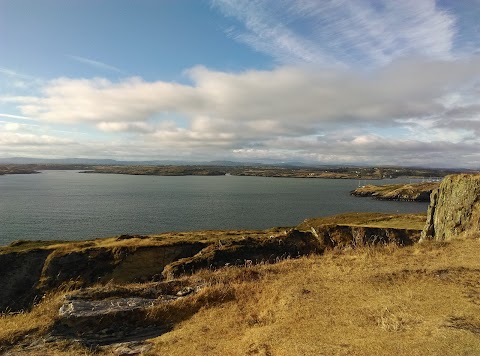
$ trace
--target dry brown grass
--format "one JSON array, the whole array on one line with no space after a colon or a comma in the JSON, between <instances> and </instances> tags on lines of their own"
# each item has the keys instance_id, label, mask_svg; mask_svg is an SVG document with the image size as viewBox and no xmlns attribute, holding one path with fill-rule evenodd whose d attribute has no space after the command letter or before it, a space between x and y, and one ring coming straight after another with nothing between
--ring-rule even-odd
<instances>
[{"instance_id":1,"label":"dry brown grass","mask_svg":"<svg viewBox=\"0 0 480 356\"><path fill-rule=\"evenodd\" d=\"M324 256L285 261L280 264L254 267L257 278L243 281L238 279L231 283L235 299L212 307L204 307L189 319L177 324L174 330L155 339L157 353L172 355L201 355L212 354L235 355L374 355L475 355L480 353L480 305L478 297L480 293L480 263L478 259L480 244L479 239L468 239L445 244L430 242L401 249L390 246L365 248L328 254Z\"/></svg>"},{"instance_id":2,"label":"dry brown grass","mask_svg":"<svg viewBox=\"0 0 480 356\"><path fill-rule=\"evenodd\" d=\"M298 226L298 228L306 230L310 229L311 226L328 225L334 224L338 225L361 226L376 228L390 228L403 229L422 230L425 224L426 218L426 214L422 213L414 214L399 214L377 213L345 213L339 215L307 219Z\"/></svg>"},{"instance_id":3,"label":"dry brown grass","mask_svg":"<svg viewBox=\"0 0 480 356\"><path fill-rule=\"evenodd\" d=\"M46 332L56 315L60 305L57 296L51 295L45 299L46 301L41 303L29 312L23 312L12 314L5 313L0 315L0 339L3 345L13 344L26 337L25 336L30 334Z\"/></svg>"},{"instance_id":4,"label":"dry brown grass","mask_svg":"<svg viewBox=\"0 0 480 356\"><path fill-rule=\"evenodd\" d=\"M161 246L184 242L195 242L214 243L220 240L237 240L247 236L255 238L263 238L275 234L283 232L285 228L280 227L263 230L212 230L177 232L169 232L144 236L135 235L129 238L107 237L81 241L32 241L22 240L16 241L7 246L0 246L0 253L22 252L34 249L55 249L67 252L76 251L80 251L91 248L139 247L144 246Z\"/></svg>"},{"instance_id":5,"label":"dry brown grass","mask_svg":"<svg viewBox=\"0 0 480 356\"><path fill-rule=\"evenodd\" d=\"M247 236L254 238L267 238L272 235L282 233L290 227L276 227L271 229L261 230L213 230L178 232L169 232L145 236L132 236L128 238L122 238L117 236L81 241L17 241L8 246L0 246L0 253L22 252L34 249L46 249L67 252L80 251L92 248L108 248L125 247L138 248L144 246L162 246L185 242L193 242L214 243L220 240L238 240ZM374 213L347 213L333 216L307 219L296 227L305 230L310 230L310 227L325 224L331 224L387 228L394 228L419 230L423 229L427 214L396 214Z\"/></svg>"},{"instance_id":6,"label":"dry brown grass","mask_svg":"<svg viewBox=\"0 0 480 356\"><path fill-rule=\"evenodd\" d=\"M0 355L7 351L13 355L27 355L31 356L38 355L87 355L92 353L83 346L67 341L59 341L53 342L45 346L46 341L53 325L58 317L58 311L62 301L62 297L65 291L45 295L44 299L29 312L22 312L14 314L0 314Z\"/></svg>"},{"instance_id":7,"label":"dry brown grass","mask_svg":"<svg viewBox=\"0 0 480 356\"><path fill-rule=\"evenodd\" d=\"M146 316L146 323L163 322L174 326L171 331L149 341L155 344L150 355L480 355L480 240L477 236L447 242L426 242L401 249L392 245L332 251L324 255L285 261L274 265L262 265L246 268L230 267L216 271L205 270L185 279L186 284L204 283L205 287L194 296L149 310ZM33 332L40 336L55 319L59 301L55 297L33 309L31 313L5 317L0 321L0 339L18 343L22 336ZM57 343L45 354L71 355L89 352L77 345Z\"/></svg>"}]
</instances>

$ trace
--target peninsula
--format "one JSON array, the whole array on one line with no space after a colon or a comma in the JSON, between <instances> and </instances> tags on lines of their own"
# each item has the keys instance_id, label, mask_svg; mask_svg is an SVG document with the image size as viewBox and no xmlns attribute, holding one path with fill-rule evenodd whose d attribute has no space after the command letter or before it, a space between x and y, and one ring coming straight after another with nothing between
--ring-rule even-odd
<instances>
[{"instance_id":1,"label":"peninsula","mask_svg":"<svg viewBox=\"0 0 480 356\"><path fill-rule=\"evenodd\" d=\"M366 185L358 188L350 192L351 195L359 197L372 197L379 200L389 200L410 201L427 202L430 200L430 196L433 190L438 188L440 182L429 182L425 183L398 184L378 185Z\"/></svg>"},{"instance_id":2,"label":"peninsula","mask_svg":"<svg viewBox=\"0 0 480 356\"><path fill-rule=\"evenodd\" d=\"M214 162L202 164L146 164L130 162L122 165L115 161L105 164L99 164L95 161L91 163L82 163L76 159L80 163L42 163L16 164L0 164L0 174L13 174L36 173L43 170L78 170L82 173L115 174L168 176L184 176L188 175L211 176L231 175L238 176L278 177L289 178L313 178L370 180L387 179L402 177L418 177L422 178L441 177L454 173L463 173L463 170L454 170L427 168L389 167L327 166L313 166L281 164L277 165L236 163L231 161L227 166L221 162Z\"/></svg>"}]
</instances>

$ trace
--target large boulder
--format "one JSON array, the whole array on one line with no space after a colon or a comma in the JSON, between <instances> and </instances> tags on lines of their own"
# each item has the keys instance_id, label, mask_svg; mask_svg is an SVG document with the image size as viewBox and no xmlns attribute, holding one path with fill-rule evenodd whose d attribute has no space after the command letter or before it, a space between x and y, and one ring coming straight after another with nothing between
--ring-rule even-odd
<instances>
[{"instance_id":1,"label":"large boulder","mask_svg":"<svg viewBox=\"0 0 480 356\"><path fill-rule=\"evenodd\" d=\"M431 195L431 199L427 215L427 221L422 233L422 239L448 240L454 237L467 233L474 233L479 231L480 223L480 174L461 174L457 175L451 175L444 178L438 189L434 190Z\"/></svg>"}]
</instances>

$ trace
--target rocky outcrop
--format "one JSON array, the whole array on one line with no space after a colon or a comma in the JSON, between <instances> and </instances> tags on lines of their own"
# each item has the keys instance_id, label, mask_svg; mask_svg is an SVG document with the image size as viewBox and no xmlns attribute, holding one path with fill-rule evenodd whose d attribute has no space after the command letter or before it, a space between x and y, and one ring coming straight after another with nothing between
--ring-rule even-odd
<instances>
[{"instance_id":1,"label":"rocky outcrop","mask_svg":"<svg viewBox=\"0 0 480 356\"><path fill-rule=\"evenodd\" d=\"M86 345L95 348L101 345L109 345L121 342L142 342L146 339L156 337L170 330L172 325L191 316L201 307L202 303L195 304L195 299L206 286L206 281L199 279L193 283L182 280L144 283L133 286L129 285L125 286L114 284L103 286L97 286L74 291L63 296L63 301L50 335L55 339L75 339ZM174 303L182 299L187 302L179 304ZM162 312L162 316L150 318Z\"/></svg>"},{"instance_id":2,"label":"rocky outcrop","mask_svg":"<svg viewBox=\"0 0 480 356\"><path fill-rule=\"evenodd\" d=\"M480 225L480 174L462 174L460 175L452 175L445 177L438 189L432 192L431 197L431 201L428 210L426 224L422 232L422 239L448 240L456 236L469 232L478 232Z\"/></svg>"},{"instance_id":3,"label":"rocky outcrop","mask_svg":"<svg viewBox=\"0 0 480 356\"><path fill-rule=\"evenodd\" d=\"M312 229L318 236L324 248L343 248L350 247L354 248L360 246L371 246L381 244L388 244L392 243L401 246L411 245L420 239L420 231L412 229L377 228L373 227L342 225L324 225Z\"/></svg>"},{"instance_id":4,"label":"rocky outcrop","mask_svg":"<svg viewBox=\"0 0 480 356\"><path fill-rule=\"evenodd\" d=\"M323 252L324 248L316 237L311 232L303 232L293 229L283 235L275 236L265 239L246 238L236 241L220 241L216 244L207 247L192 257L181 259L167 266L163 272L163 276L169 279L177 277L183 274L192 274L201 269L208 268L217 268L232 265L243 265L247 266L260 263L271 263L285 258L302 256L315 253L319 254Z\"/></svg>"},{"instance_id":5,"label":"rocky outcrop","mask_svg":"<svg viewBox=\"0 0 480 356\"><path fill-rule=\"evenodd\" d=\"M32 249L20 252L0 253L0 271L5 272L0 275L0 311L17 311L30 308L36 300L40 300L46 292L67 284L73 287L82 288L98 283L106 283L110 281L121 283L141 282L156 279L161 279L161 274L165 266L181 258L194 255L208 244L200 242L179 242L169 244L153 246L138 246L92 247L80 249L58 248Z\"/></svg>"},{"instance_id":6,"label":"rocky outcrop","mask_svg":"<svg viewBox=\"0 0 480 356\"><path fill-rule=\"evenodd\" d=\"M152 279L159 278L165 266L181 258L193 255L205 247L205 243L197 242L187 243L183 242L159 246L146 246L134 247L130 246L90 248L78 251L68 251L56 250L51 253L45 263L42 274L41 287L45 290L55 288L67 282L74 281L77 287L84 287L99 282L113 281L123 283L148 281Z\"/></svg>"},{"instance_id":7,"label":"rocky outcrop","mask_svg":"<svg viewBox=\"0 0 480 356\"><path fill-rule=\"evenodd\" d=\"M419 231L415 230L335 224L318 224L302 227L303 231L296 229L282 231L278 229L261 231L221 232L210 231L193 233L186 237L180 234L176 237L170 235L164 237L124 236L80 242L59 242L43 245L39 242L22 242L0 249L0 270L5 272L0 275L0 311L16 311L29 308L47 292L62 287L77 289L110 282L122 285L134 282L158 281L175 278L183 274L192 274L203 268L218 268L230 265L248 266L260 263L273 263L286 258L294 258L311 254L322 254L326 248L339 248L388 243L407 245L412 243L418 239Z\"/></svg>"},{"instance_id":8,"label":"rocky outcrop","mask_svg":"<svg viewBox=\"0 0 480 356\"><path fill-rule=\"evenodd\" d=\"M178 260L165 267L163 277L169 279L175 278L183 274L192 274L203 268L217 268L232 265L242 265L247 266L260 263L271 263L286 258L293 258L313 254L321 254L327 249L378 245L392 243L401 246L410 245L419 240L421 231L413 229L379 228L360 226L328 224L312 227L310 231L301 231L293 229L280 236L272 236L268 239L257 239L247 238L243 240L211 245L202 250L194 256Z\"/></svg>"},{"instance_id":9,"label":"rocky outcrop","mask_svg":"<svg viewBox=\"0 0 480 356\"><path fill-rule=\"evenodd\" d=\"M350 192L351 195L362 197L372 197L379 200L389 200L408 201L429 202L431 192L438 187L439 183L415 183L413 184L398 184L382 185L378 186L374 185L368 185L360 187Z\"/></svg>"}]
</instances>

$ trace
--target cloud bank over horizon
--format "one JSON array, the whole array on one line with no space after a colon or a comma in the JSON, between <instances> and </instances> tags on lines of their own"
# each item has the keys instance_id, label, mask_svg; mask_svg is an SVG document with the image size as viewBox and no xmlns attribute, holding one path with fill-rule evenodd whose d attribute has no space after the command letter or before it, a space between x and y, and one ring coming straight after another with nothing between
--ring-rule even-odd
<instances>
[{"instance_id":1,"label":"cloud bank over horizon","mask_svg":"<svg viewBox=\"0 0 480 356\"><path fill-rule=\"evenodd\" d=\"M441 6L434 1L377 2L364 0L292 1L246 1L212 0L210 6L232 23L224 29L225 36L255 51L271 57L271 67L267 69L247 68L243 70L213 69L219 66L202 63L185 69L180 80L147 80L143 76L125 77L98 76L86 77L60 76L36 82L35 87L27 90L10 89L0 93L0 150L9 156L65 157L70 156L127 159L176 159L197 160L226 159L248 161L277 160L315 163L421 165L425 166L478 168L480 164L479 138L480 130L480 27L466 25L473 15L460 6ZM119 75L125 72L116 66L78 56L69 56L78 62ZM4 77L20 80L16 71L2 67Z\"/></svg>"}]
</instances>

